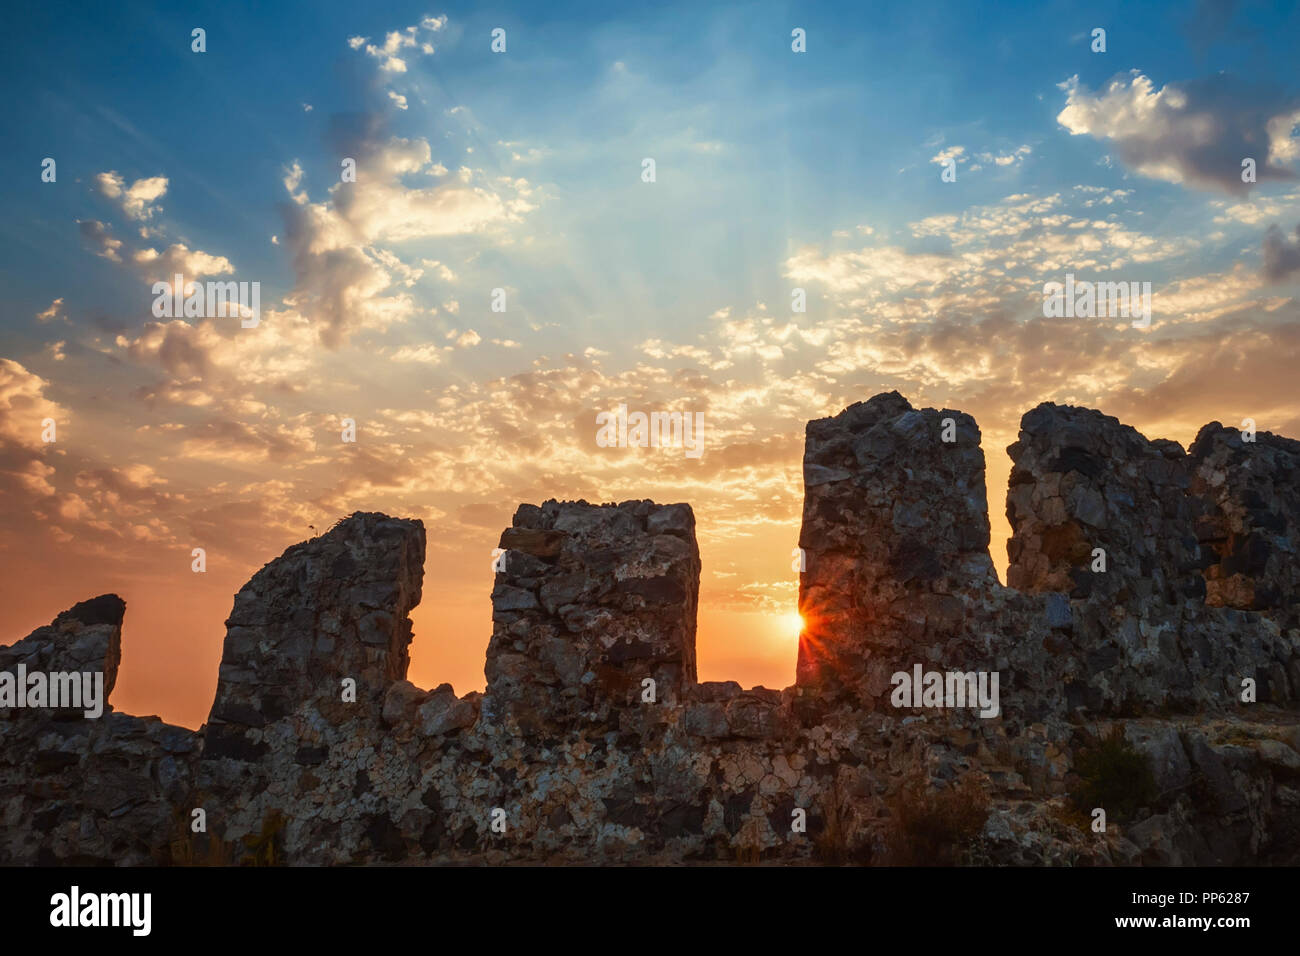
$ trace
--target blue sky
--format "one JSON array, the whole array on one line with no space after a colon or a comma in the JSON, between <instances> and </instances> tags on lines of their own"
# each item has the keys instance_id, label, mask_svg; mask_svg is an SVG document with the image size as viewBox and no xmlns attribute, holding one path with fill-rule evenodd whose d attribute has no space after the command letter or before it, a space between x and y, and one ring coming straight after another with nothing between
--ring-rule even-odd
<instances>
[{"instance_id":1,"label":"blue sky","mask_svg":"<svg viewBox=\"0 0 1300 956\"><path fill-rule=\"evenodd\" d=\"M1186 4L958 4L926 5L753 4L711 9L692 4L623 12L613 21L602 4L548 5L543 19L527 5L442 10L449 24L431 55L391 85L410 94L411 108L391 121L394 134L428 136L444 160L471 146L483 168L511 175L519 166L498 143L517 141L548 152L528 168L563 202L564 256L579 259L589 271L624 274L630 259L645 264L646 280L594 301L602 321L658 322L684 299L725 303L737 284L773 295L782 282L774 267L792 243L820 241L829 227L851 229L863 219L889 227L1020 189L1057 188L1063 183L1123 187L1126 170L1097 168L1106 146L1081 147L1053 121L1064 99L1057 85L1073 74L1094 89L1115 73L1137 68L1159 84L1228 69L1264 86L1294 86L1293 56L1300 20L1295 4L1240 5L1223 37L1248 36L1247 42L1201 42ZM6 41L4 123L13 145L5 152L9 257L23 313L35 312L59 277L87 269L77 236L59 225L88 215L82 194L31 188L31 157L63 156L62 175L85 179L103 167L142 177L167 170L171 219L200 249L218 245L237 263L255 263L264 282L287 289L293 280L282 256L268 256L267 236L280 231L281 166L299 157L317 182L332 174L331 117L383 108L371 61L346 47L345 35L377 36L429 13L421 4L198 4L176 11L129 3L108 8L53 4L13 11ZM928 162L938 138L988 150L1034 146L1034 163L948 191ZM1187 226L1183 191L1148 184L1143 207L1173 229ZM590 295L594 282L545 270L548 286L532 305ZM625 188L641 154L660 154L662 190L637 192ZM113 271L103 268L83 293L101 308ZM487 33L497 24L508 29L508 54L487 54ZM809 30L809 54L791 56L787 24ZM1096 24L1108 28L1108 53L1088 55L1089 31ZM188 29L201 23L209 33L207 54L189 52ZM472 120L445 116L450 106L464 106ZM691 152L690 144L718 144L719 153ZM654 317L627 306L632 291Z\"/></svg>"},{"instance_id":2,"label":"blue sky","mask_svg":"<svg viewBox=\"0 0 1300 956\"><path fill-rule=\"evenodd\" d=\"M428 679L481 680L491 548L517 502L555 498L691 500L699 516L703 554L701 659L706 675L775 682L794 665L790 642L767 625L794 607L788 552L797 534L803 422L894 387L916 403L962 407L982 422L996 539L1010 443L1021 413L1043 400L1098 406L1152 435L1188 442L1203 422L1253 416L1261 429L1300 435L1293 369L1300 354L1299 15L1296 4L1213 1L1188 4L757 4L615 9L609 5L253 4L30 6L11 12L3 42L4 317L0 325L0 488L15 505L0 540L0 560L24 569L13 629L30 629L80 598L88 578L125 592L154 667L124 672L124 690L183 720L188 703L167 696L179 657L213 676L228 595L269 556L356 507L420 516L431 529L427 592L414 659ZM710 445L700 461L596 448L594 414L620 405L705 411ZM264 321L253 331L224 319L155 318L150 285L181 269L188 278L260 281ZM1152 282L1154 324L1045 318L1041 287L1066 276ZM175 575L199 541L212 554L209 576ZM32 437L46 416L64 430L53 448ZM363 440L341 447L338 421L353 416ZM1258 183L1240 181L1241 157L1257 158ZM357 159L357 182L340 183L341 158ZM57 159L57 181L40 181L42 158ZM191 52L192 28L206 29L206 53ZM506 29L506 53L488 48L495 27ZM807 53L791 51L793 28L806 30ZM1090 50L1094 27L1106 29L1106 52ZM791 311L793 289L807 292L807 312ZM641 181L643 158L656 160L656 181ZM505 313L489 308L496 288L508 293Z\"/></svg>"}]
</instances>

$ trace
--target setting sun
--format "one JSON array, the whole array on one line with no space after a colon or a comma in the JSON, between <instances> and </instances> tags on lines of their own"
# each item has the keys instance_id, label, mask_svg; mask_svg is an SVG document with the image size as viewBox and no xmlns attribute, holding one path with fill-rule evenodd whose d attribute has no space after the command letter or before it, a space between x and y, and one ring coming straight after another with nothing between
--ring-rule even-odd
<instances>
[{"instance_id":1,"label":"setting sun","mask_svg":"<svg viewBox=\"0 0 1300 956\"><path fill-rule=\"evenodd\" d=\"M800 636L804 627L804 621L801 615L797 612L790 612L780 616L780 630L782 635L797 640Z\"/></svg>"}]
</instances>

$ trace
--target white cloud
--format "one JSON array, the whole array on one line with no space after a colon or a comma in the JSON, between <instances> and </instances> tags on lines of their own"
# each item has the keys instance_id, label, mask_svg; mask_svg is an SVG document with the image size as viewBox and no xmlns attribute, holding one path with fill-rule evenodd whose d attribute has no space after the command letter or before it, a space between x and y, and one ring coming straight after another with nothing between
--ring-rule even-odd
<instances>
[{"instance_id":1,"label":"white cloud","mask_svg":"<svg viewBox=\"0 0 1300 956\"><path fill-rule=\"evenodd\" d=\"M444 349L430 344L415 346L402 346L392 354L393 361L434 365L441 363Z\"/></svg>"},{"instance_id":2,"label":"white cloud","mask_svg":"<svg viewBox=\"0 0 1300 956\"><path fill-rule=\"evenodd\" d=\"M37 320L41 322L47 322L57 318L62 311L64 298L60 297L53 300L48 308L40 312L36 316Z\"/></svg>"},{"instance_id":3,"label":"white cloud","mask_svg":"<svg viewBox=\"0 0 1300 956\"><path fill-rule=\"evenodd\" d=\"M1300 144L1290 136L1293 125L1300 120L1300 104L1295 97L1248 88L1224 72L1190 83L1170 83L1157 91L1152 80L1134 69L1127 77L1118 76L1095 94L1080 84L1077 74L1059 85L1068 98L1056 121L1073 135L1084 135L1113 144L1123 162L1145 177L1243 195L1248 188L1241 178L1243 158L1256 159L1258 181L1293 179L1296 174L1284 165L1300 157Z\"/></svg>"},{"instance_id":4,"label":"white cloud","mask_svg":"<svg viewBox=\"0 0 1300 956\"><path fill-rule=\"evenodd\" d=\"M354 36L347 39L349 47L354 50L363 49L367 55L377 60L381 71L387 73L407 73L408 65L401 53L407 50L414 50L428 56L435 52L434 46L425 38L421 38L421 31L427 34L439 32L445 27L447 20L446 15L439 17L424 17L419 24L388 32L382 45L371 44L368 37Z\"/></svg>"},{"instance_id":5,"label":"white cloud","mask_svg":"<svg viewBox=\"0 0 1300 956\"><path fill-rule=\"evenodd\" d=\"M151 219L155 211L153 204L167 192L169 180L161 176L135 180L128 188L122 176L115 171L107 171L95 175L92 180L96 188L105 196L116 201L127 217L132 220L141 221Z\"/></svg>"},{"instance_id":6,"label":"white cloud","mask_svg":"<svg viewBox=\"0 0 1300 956\"><path fill-rule=\"evenodd\" d=\"M1032 148L1027 145L1023 145L1008 153L1004 154L987 152L980 153L977 158L984 164L990 163L1003 167L1012 165L1021 162L1024 158L1032 153Z\"/></svg>"},{"instance_id":7,"label":"white cloud","mask_svg":"<svg viewBox=\"0 0 1300 956\"><path fill-rule=\"evenodd\" d=\"M12 359L0 358L0 438L32 451L40 450L45 447L41 437L43 419L52 418L58 423L68 421L63 408L45 398L45 391L50 383Z\"/></svg>"},{"instance_id":8,"label":"white cloud","mask_svg":"<svg viewBox=\"0 0 1300 956\"><path fill-rule=\"evenodd\" d=\"M944 165L948 164L950 161L967 162L968 158L965 156L966 150L964 146L958 145L954 145L944 149L931 158L930 162L935 164Z\"/></svg>"}]
</instances>

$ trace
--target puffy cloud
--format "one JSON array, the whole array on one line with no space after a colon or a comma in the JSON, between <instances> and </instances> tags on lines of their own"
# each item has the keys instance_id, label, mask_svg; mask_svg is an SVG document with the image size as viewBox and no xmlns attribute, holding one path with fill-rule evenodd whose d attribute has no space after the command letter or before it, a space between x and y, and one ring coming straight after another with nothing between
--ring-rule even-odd
<instances>
[{"instance_id":1,"label":"puffy cloud","mask_svg":"<svg viewBox=\"0 0 1300 956\"><path fill-rule=\"evenodd\" d=\"M53 418L58 424L67 422L66 412L58 405L45 397L45 390L50 384L15 360L0 358L0 440L13 443L28 450L40 450L46 447L41 438L43 418Z\"/></svg>"},{"instance_id":2,"label":"puffy cloud","mask_svg":"<svg viewBox=\"0 0 1300 956\"><path fill-rule=\"evenodd\" d=\"M329 348L338 348L357 328L383 329L414 314L415 308L408 294L382 295L396 280L374 251L358 245L346 245L313 251L317 238L331 227L321 206L306 208L304 215L286 214L287 241L294 250L294 265L297 276L295 288L285 299L286 304L311 317L316 324L321 342ZM290 207L295 214L304 207Z\"/></svg>"},{"instance_id":3,"label":"puffy cloud","mask_svg":"<svg viewBox=\"0 0 1300 956\"><path fill-rule=\"evenodd\" d=\"M120 252L124 244L121 240L112 236L110 228L103 222L96 220L78 220L79 233L91 246L97 255L115 262L122 262Z\"/></svg>"},{"instance_id":4,"label":"puffy cloud","mask_svg":"<svg viewBox=\"0 0 1300 956\"><path fill-rule=\"evenodd\" d=\"M532 209L531 186L523 179L501 178L488 185L475 184L471 169L455 180L427 186L406 184L407 178L437 175L427 139L380 138L373 125L354 134L339 134L335 142L343 154L355 157L362 174L355 183L334 183L325 202L312 202L301 186L304 172L297 162L286 172L284 185L294 203L285 205L286 241L292 252L297 282L286 303L317 321L321 343L336 349L357 329L382 329L415 315L416 307L408 294L390 294L392 285L412 285L422 272L406 265L396 253L377 244L416 239L482 233L515 222ZM439 269L445 279L451 270Z\"/></svg>"},{"instance_id":5,"label":"puffy cloud","mask_svg":"<svg viewBox=\"0 0 1300 956\"><path fill-rule=\"evenodd\" d=\"M450 282L455 281L456 277L454 272L447 266L443 263L437 260L427 259L421 259L421 265L427 269L435 271L439 277L444 281Z\"/></svg>"},{"instance_id":6,"label":"puffy cloud","mask_svg":"<svg viewBox=\"0 0 1300 956\"><path fill-rule=\"evenodd\" d=\"M1284 165L1300 157L1300 144L1291 135L1292 128L1300 119L1300 99L1290 95L1249 88L1226 73L1184 83L1170 83L1157 91L1152 80L1135 70L1126 77L1117 75L1101 92L1090 92L1075 75L1060 85L1067 95L1067 102L1056 121L1073 135L1085 135L1113 144L1121 159L1141 176L1244 195L1248 187L1241 179L1243 158L1256 159L1258 181L1293 179L1296 173Z\"/></svg>"},{"instance_id":7,"label":"puffy cloud","mask_svg":"<svg viewBox=\"0 0 1300 956\"><path fill-rule=\"evenodd\" d=\"M47 480L55 474L55 468L45 464L38 459L32 458L11 471L10 474L21 488L33 497L40 498L53 496L57 493L55 487Z\"/></svg>"},{"instance_id":8,"label":"puffy cloud","mask_svg":"<svg viewBox=\"0 0 1300 956\"><path fill-rule=\"evenodd\" d=\"M308 200L307 192L299 190L304 176L304 171L300 163L296 159L290 167L286 169L282 182L292 201L300 205L305 204Z\"/></svg>"},{"instance_id":9,"label":"puffy cloud","mask_svg":"<svg viewBox=\"0 0 1300 956\"><path fill-rule=\"evenodd\" d=\"M812 248L801 249L786 261L787 275L797 281L819 281L835 292L850 292L873 286L893 291L919 286L932 286L948 277L960 264L951 257L926 253L910 253L895 247L878 247L859 251L832 252L825 255Z\"/></svg>"},{"instance_id":10,"label":"puffy cloud","mask_svg":"<svg viewBox=\"0 0 1300 956\"><path fill-rule=\"evenodd\" d=\"M415 346L403 346L397 349L392 355L393 360L399 362L412 362L433 365L439 364L442 360L444 351L450 350L450 347L440 347L429 344Z\"/></svg>"},{"instance_id":11,"label":"puffy cloud","mask_svg":"<svg viewBox=\"0 0 1300 956\"><path fill-rule=\"evenodd\" d=\"M97 174L92 181L97 189L105 196L116 201L127 217L133 220L142 221L151 219L156 210L153 204L167 192L169 180L162 176L137 180L127 187L124 178L114 170Z\"/></svg>"},{"instance_id":12,"label":"puffy cloud","mask_svg":"<svg viewBox=\"0 0 1300 956\"><path fill-rule=\"evenodd\" d=\"M987 164L991 163L1001 167L1010 166L1018 163L1033 152L1029 145L1021 145L1007 154L986 152L978 154L977 158L983 163Z\"/></svg>"},{"instance_id":13,"label":"puffy cloud","mask_svg":"<svg viewBox=\"0 0 1300 956\"><path fill-rule=\"evenodd\" d=\"M951 161L963 162L968 162L969 158L965 155L966 151L964 146L959 145L955 145L944 149L931 158L930 163L941 165L946 165Z\"/></svg>"},{"instance_id":14,"label":"puffy cloud","mask_svg":"<svg viewBox=\"0 0 1300 956\"><path fill-rule=\"evenodd\" d=\"M129 261L148 282L171 280L177 273L192 279L207 276L234 273L234 267L226 257L213 255L197 250L192 250L182 243L174 243L161 252L153 248L140 248L131 253Z\"/></svg>"},{"instance_id":15,"label":"puffy cloud","mask_svg":"<svg viewBox=\"0 0 1300 956\"><path fill-rule=\"evenodd\" d=\"M41 322L47 322L60 317L63 309L63 297L58 297L51 302L50 306L36 315L37 320Z\"/></svg>"},{"instance_id":16,"label":"puffy cloud","mask_svg":"<svg viewBox=\"0 0 1300 956\"><path fill-rule=\"evenodd\" d=\"M256 330L246 330L226 319L150 321L137 333L118 337L116 355L144 368L157 367L167 378L135 390L134 397L150 405L213 406L231 414L253 414L266 408L248 397L269 390L286 395L301 391L308 372L317 362L316 334L310 323L295 312L266 309Z\"/></svg>"},{"instance_id":17,"label":"puffy cloud","mask_svg":"<svg viewBox=\"0 0 1300 956\"><path fill-rule=\"evenodd\" d=\"M354 50L364 49L365 54L377 60L381 71L388 73L407 73L408 64L401 54L409 50L416 50L425 55L434 54L434 46L420 33L429 34L439 32L445 27L447 20L446 15L439 17L424 17L419 24L388 32L381 45L371 43L367 37L351 36L347 41L349 47Z\"/></svg>"},{"instance_id":18,"label":"puffy cloud","mask_svg":"<svg viewBox=\"0 0 1300 956\"><path fill-rule=\"evenodd\" d=\"M1216 204L1224 211L1214 218L1214 222L1220 224L1235 222L1251 225L1256 225L1269 220L1275 220L1282 212L1282 207L1279 203L1255 198L1253 201L1229 204L1225 203Z\"/></svg>"},{"instance_id":19,"label":"puffy cloud","mask_svg":"<svg viewBox=\"0 0 1300 956\"><path fill-rule=\"evenodd\" d=\"M233 273L235 268L227 258L191 249L183 243L174 243L162 250L146 246L132 249L122 240L115 237L108 225L96 220L81 220L78 225L81 235L91 246L97 255L125 266L146 282L169 281L178 273L191 280L205 276Z\"/></svg>"}]
</instances>

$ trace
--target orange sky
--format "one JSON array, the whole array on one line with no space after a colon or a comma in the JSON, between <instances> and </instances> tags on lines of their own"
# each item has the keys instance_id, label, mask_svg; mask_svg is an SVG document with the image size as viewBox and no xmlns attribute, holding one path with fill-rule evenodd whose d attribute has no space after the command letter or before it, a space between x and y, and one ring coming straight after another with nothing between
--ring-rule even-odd
<instances>
[{"instance_id":1,"label":"orange sky","mask_svg":"<svg viewBox=\"0 0 1300 956\"><path fill-rule=\"evenodd\" d=\"M4 599L13 634L25 634L76 601L113 589L128 600L123 636L123 662L113 700L115 708L134 714L159 714L169 721L196 728L206 717L215 689L226 615L230 612L233 594L260 565L280 552L275 547L236 561L211 553L206 574L191 573L188 553L161 548L140 549L145 560L177 562L182 571L124 574L109 560L86 562L75 539L57 545L39 562L10 564L4 579L17 585ZM790 552L798 538L800 481L786 501L790 513L765 516L738 532L735 526L746 524L745 509L733 509L728 520L718 521L709 508L695 507L703 564L698 639L698 664L700 680L735 680L746 686L786 687L793 682L797 641L788 617L796 605L797 576L792 570ZM425 520L429 540L423 601L412 614L415 632L410 679L423 688L450 681L459 693L484 688L484 654L490 632L491 551L500 535L485 528L444 544L438 522ZM993 508L993 553L1000 568L1005 565L1006 525L1001 506ZM1000 503L1010 461L1000 451L992 454L991 484ZM781 469L782 475L797 476L801 452ZM71 573L48 574L48 568L63 566ZM624 450L625 455L652 454L651 450ZM418 514L393 508L393 513Z\"/></svg>"}]
</instances>

